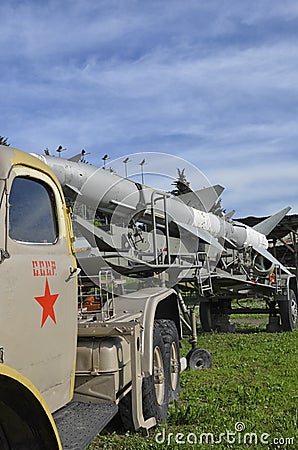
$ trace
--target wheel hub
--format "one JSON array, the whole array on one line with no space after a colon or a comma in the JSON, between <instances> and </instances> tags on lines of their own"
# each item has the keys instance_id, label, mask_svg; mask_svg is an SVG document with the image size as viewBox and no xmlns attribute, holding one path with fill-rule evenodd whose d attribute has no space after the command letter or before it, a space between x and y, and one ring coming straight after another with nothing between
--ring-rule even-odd
<instances>
[{"instance_id":1,"label":"wheel hub","mask_svg":"<svg viewBox=\"0 0 298 450\"><path fill-rule=\"evenodd\" d=\"M153 375L154 373L154 383L157 402L161 406L164 400L165 390L165 376L164 369L163 360L160 348L155 346L153 358L154 370Z\"/></svg>"},{"instance_id":2,"label":"wheel hub","mask_svg":"<svg viewBox=\"0 0 298 450\"><path fill-rule=\"evenodd\" d=\"M297 303L295 298L292 298L291 301L291 310L293 322L295 325L297 322L298 310Z\"/></svg>"},{"instance_id":3,"label":"wheel hub","mask_svg":"<svg viewBox=\"0 0 298 450\"><path fill-rule=\"evenodd\" d=\"M155 368L154 373L154 380L155 384L163 384L164 382L165 376L164 378L164 373L162 369Z\"/></svg>"}]
</instances>

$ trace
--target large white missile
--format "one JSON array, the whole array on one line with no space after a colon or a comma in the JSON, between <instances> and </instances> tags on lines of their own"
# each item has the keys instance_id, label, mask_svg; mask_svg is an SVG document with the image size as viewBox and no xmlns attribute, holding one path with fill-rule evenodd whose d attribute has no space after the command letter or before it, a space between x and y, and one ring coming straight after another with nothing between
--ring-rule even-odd
<instances>
[{"instance_id":1,"label":"large white missile","mask_svg":"<svg viewBox=\"0 0 298 450\"><path fill-rule=\"evenodd\" d=\"M193 236L197 236L200 240L210 245L219 252L223 251L226 247L240 250L250 247L286 272L289 272L268 251L268 241L266 237L288 212L291 208L286 208L259 224L253 228L226 217L213 214L210 210L223 190L221 186L212 187L177 197L167 194L161 195L160 192L103 169L78 161L76 157L69 160L50 156L34 155L42 160L53 170L62 186L66 190L74 196L78 196L80 202L95 210L97 208L105 213L112 215L119 221L121 218L128 223L131 218L135 217L139 218L154 214L160 219L164 219L166 214L168 222L172 222Z\"/></svg>"}]
</instances>

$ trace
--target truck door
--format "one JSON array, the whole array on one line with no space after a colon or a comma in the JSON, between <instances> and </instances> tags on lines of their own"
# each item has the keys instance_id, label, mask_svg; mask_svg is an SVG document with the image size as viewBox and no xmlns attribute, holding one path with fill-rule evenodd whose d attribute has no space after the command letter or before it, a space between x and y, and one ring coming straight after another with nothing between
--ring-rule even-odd
<instances>
[{"instance_id":1,"label":"truck door","mask_svg":"<svg viewBox=\"0 0 298 450\"><path fill-rule=\"evenodd\" d=\"M69 225L62 194L50 175L25 166L14 166L7 181L5 230L9 257L0 266L1 281L0 294L0 345L3 349L3 362L19 371L31 380L43 395L51 411L55 411L71 399L73 390L77 325L77 286L75 274L76 265L71 249Z\"/></svg>"}]
</instances>

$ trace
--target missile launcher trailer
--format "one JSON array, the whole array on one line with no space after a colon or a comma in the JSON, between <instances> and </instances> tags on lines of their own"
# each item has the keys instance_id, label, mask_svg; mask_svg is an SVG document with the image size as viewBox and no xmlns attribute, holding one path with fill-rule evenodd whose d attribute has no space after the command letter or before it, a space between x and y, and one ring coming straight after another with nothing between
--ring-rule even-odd
<instances>
[{"instance_id":1,"label":"missile launcher trailer","mask_svg":"<svg viewBox=\"0 0 298 450\"><path fill-rule=\"evenodd\" d=\"M93 275L97 274L102 266L108 266L115 274L141 280L143 285L160 285L172 287L177 291L184 322L192 334L192 341L195 348L196 341L195 308L200 304L200 319L203 330L234 331L229 321L230 314L269 314L268 331L293 331L297 325L297 279L268 249L269 243L267 238L289 211L288 207L252 227L232 219L233 212L228 214L214 208L224 188L218 185L174 197L167 193L158 191L102 169L80 162L79 155L69 160L47 156L39 156L56 174L64 191L74 202L76 228L90 243L89 253L77 253L78 261L84 272ZM245 299L262 300L262 306L232 308L232 301ZM82 205L88 209L91 221L86 220L80 213ZM99 213L103 219L104 225L96 227L92 224Z\"/></svg>"}]
</instances>

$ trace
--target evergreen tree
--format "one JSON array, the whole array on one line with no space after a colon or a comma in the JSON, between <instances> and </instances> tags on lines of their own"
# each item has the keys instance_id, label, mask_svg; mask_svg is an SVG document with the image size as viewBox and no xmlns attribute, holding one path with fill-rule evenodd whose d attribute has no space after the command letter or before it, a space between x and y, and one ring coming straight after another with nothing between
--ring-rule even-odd
<instances>
[{"instance_id":1,"label":"evergreen tree","mask_svg":"<svg viewBox=\"0 0 298 450\"><path fill-rule=\"evenodd\" d=\"M11 145L7 142L8 140L8 138L4 138L3 136L0 136L0 145L9 146Z\"/></svg>"},{"instance_id":2,"label":"evergreen tree","mask_svg":"<svg viewBox=\"0 0 298 450\"><path fill-rule=\"evenodd\" d=\"M171 193L172 195L177 196L182 195L186 193L192 192L191 188L190 187L190 183L191 182L187 181L185 174L185 168L181 169L183 170L177 169L178 173L178 177L177 180L172 183L176 188L177 189L172 190Z\"/></svg>"}]
</instances>

